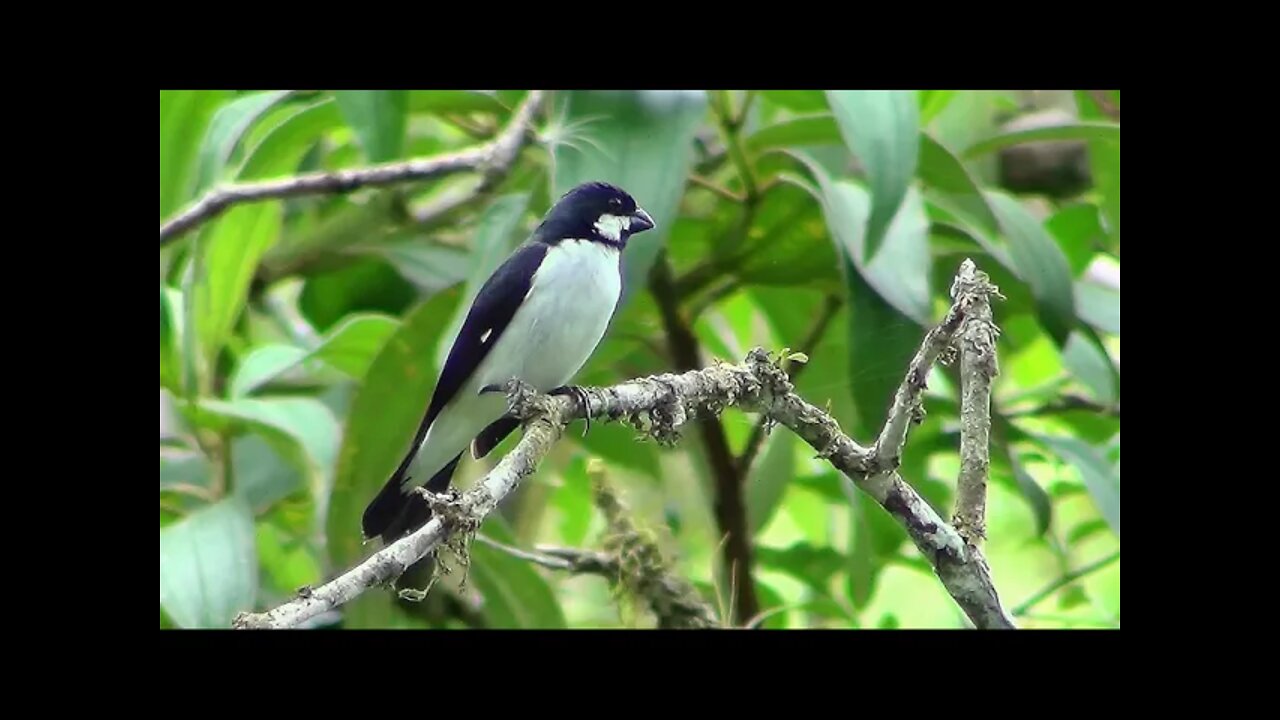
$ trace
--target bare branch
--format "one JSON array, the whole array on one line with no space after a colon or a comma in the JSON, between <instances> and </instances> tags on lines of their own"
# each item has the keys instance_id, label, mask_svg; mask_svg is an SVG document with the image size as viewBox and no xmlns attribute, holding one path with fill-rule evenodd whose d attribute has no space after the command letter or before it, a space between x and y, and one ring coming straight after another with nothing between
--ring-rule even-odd
<instances>
[{"instance_id":1,"label":"bare branch","mask_svg":"<svg viewBox=\"0 0 1280 720\"><path fill-rule=\"evenodd\" d=\"M961 351L961 467L957 488L957 497L953 523L970 544L978 547L985 538L985 518L991 426L990 405L993 380L998 373L996 346L999 330L994 323L989 298L1000 294L985 274L977 271L972 261L965 259L953 290L959 304L968 306L960 337Z\"/></svg>"},{"instance_id":2,"label":"bare branch","mask_svg":"<svg viewBox=\"0 0 1280 720\"><path fill-rule=\"evenodd\" d=\"M160 232L161 248L184 233L213 218L229 207L243 203L311 195L342 193L368 187L382 187L436 178L462 171L480 170L487 179L507 171L533 132L532 120L543 100L543 91L531 91L502 134L491 143L456 153L376 165L357 169L312 173L264 181L224 185L209 192L187 208L161 225Z\"/></svg>"},{"instance_id":3,"label":"bare branch","mask_svg":"<svg viewBox=\"0 0 1280 720\"><path fill-rule=\"evenodd\" d=\"M892 469L884 469L876 452L851 440L831 416L798 396L784 368L758 347L740 365L719 364L685 373L650 376L603 388L583 388L594 421L627 421L662 444L677 442L684 427L698 418L713 417L732 404L748 412L762 412L793 431L883 507L904 528L960 608L978 628L1014 628L1013 620L1001 604L984 557L944 520ZM293 627L311 617L342 605L374 585L384 584L430 552L452 533L473 531L519 481L533 472L570 420L586 417L582 400L578 395L544 396L515 383L508 387L510 412L524 421L524 436L493 470L458 500L451 501L422 528L381 551L332 582L267 613L241 615L235 627ZM954 335L967 294L960 292L944 326L954 321L949 334Z\"/></svg>"}]
</instances>

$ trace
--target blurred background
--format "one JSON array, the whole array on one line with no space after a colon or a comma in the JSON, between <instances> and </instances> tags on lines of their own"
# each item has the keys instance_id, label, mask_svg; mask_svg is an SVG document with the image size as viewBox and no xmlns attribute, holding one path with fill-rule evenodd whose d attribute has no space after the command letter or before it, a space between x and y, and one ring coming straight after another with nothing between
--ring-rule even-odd
<instances>
[{"instance_id":1,"label":"blurred background","mask_svg":"<svg viewBox=\"0 0 1280 720\"><path fill-rule=\"evenodd\" d=\"M1007 299L995 304L1000 372L994 390L987 542L984 547L1000 597L1023 628L1120 627L1119 505L1119 91L653 91L548 93L536 120L537 135L508 168L392 187L239 205L161 247L160 552L161 628L227 627L238 611L267 609L337 575L377 549L360 543L360 514L399 461L426 407L440 361L478 284L533 228L554 199L580 181L618 183L655 217L658 229L633 239L624 256L625 295L608 335L576 382L591 386L742 359L751 348L804 350L810 359L791 368L799 392L862 444L873 441L913 352L948 307L950 282L966 256L989 274ZM592 488L602 478L675 576L685 580L724 624L771 628L964 628L969 624L901 528L783 427L766 433L756 417L729 408L718 421L689 425L674 447L662 447L621 423L573 424L544 463L482 527L464 566L442 555L449 570L421 603L378 589L313 624L319 628L646 628L659 622L650 606L606 577L539 566L497 547L604 549L609 529ZM479 146L505 130L526 91L160 91L160 215L163 223L216 185L437 155ZM930 376L925 419L910 435L901 475L949 519L959 463L957 367L937 367ZM463 459L454 483L467 488L519 440L517 432L484 460ZM729 580L734 563L750 566L750 582Z\"/></svg>"}]
</instances>

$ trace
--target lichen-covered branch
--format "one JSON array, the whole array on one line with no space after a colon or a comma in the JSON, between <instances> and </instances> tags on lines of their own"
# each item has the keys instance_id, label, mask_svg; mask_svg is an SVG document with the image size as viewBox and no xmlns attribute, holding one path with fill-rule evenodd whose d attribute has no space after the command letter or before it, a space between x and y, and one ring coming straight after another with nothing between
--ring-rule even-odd
<instances>
[{"instance_id":1,"label":"lichen-covered branch","mask_svg":"<svg viewBox=\"0 0 1280 720\"><path fill-rule=\"evenodd\" d=\"M374 165L356 169L311 173L264 181L228 184L212 190L182 211L160 225L160 247L165 246L186 232L215 217L231 206L243 203L303 196L350 192L360 188L388 186L436 178L462 171L481 171L485 177L477 191L483 190L510 168L529 137L533 136L533 118L543 102L543 91L531 91L502 134L488 144L451 154Z\"/></svg>"},{"instance_id":2,"label":"lichen-covered branch","mask_svg":"<svg viewBox=\"0 0 1280 720\"><path fill-rule=\"evenodd\" d=\"M985 538L985 522L991 427L990 404L993 380L998 373L996 346L999 331L993 321L989 298L999 293L984 273L978 272L971 261L965 260L952 291L958 302L969 306L960 334L961 416L961 464L953 522L958 530L971 545L978 546Z\"/></svg>"},{"instance_id":3,"label":"lichen-covered branch","mask_svg":"<svg viewBox=\"0 0 1280 720\"><path fill-rule=\"evenodd\" d=\"M483 542L519 558L548 568L574 573L594 574L606 578L616 589L644 602L656 618L659 629L701 629L722 627L715 610L702 599L694 587L674 571L651 535L635 525L621 500L603 478L603 471L590 469L597 505L605 514L607 525L603 542L605 551L542 546L535 552L529 552L482 537Z\"/></svg>"},{"instance_id":4,"label":"lichen-covered branch","mask_svg":"<svg viewBox=\"0 0 1280 720\"><path fill-rule=\"evenodd\" d=\"M236 627L291 627L316 614L338 607L372 586L387 582L433 549L454 532L472 532L521 479L531 474L571 420L585 417L588 406L592 420L626 421L662 444L674 444L691 421L716 416L729 406L766 414L795 433L883 507L903 527L960 608L978 628L1013 628L1012 618L1003 607L980 549L971 545L898 475L895 468L884 466L876 450L862 446L847 436L830 415L798 396L782 364L757 347L740 364L719 364L688 372L645 377L602 388L584 388L582 395L544 396L515 383L509 385L509 410L524 421L524 436L498 466L459 499L450 501L426 526L381 551L332 582L268 613L244 615L237 620ZM942 327L952 338L972 300L961 290ZM894 407L912 408L914 388L901 390ZM924 357L936 358L945 342L935 350L923 350ZM894 437L887 423L881 438Z\"/></svg>"}]
</instances>

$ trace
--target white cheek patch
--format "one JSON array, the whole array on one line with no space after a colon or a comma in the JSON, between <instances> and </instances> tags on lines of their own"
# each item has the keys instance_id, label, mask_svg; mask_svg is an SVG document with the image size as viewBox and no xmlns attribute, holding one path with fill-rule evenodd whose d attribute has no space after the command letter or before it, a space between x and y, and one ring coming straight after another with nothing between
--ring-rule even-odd
<instances>
[{"instance_id":1,"label":"white cheek patch","mask_svg":"<svg viewBox=\"0 0 1280 720\"><path fill-rule=\"evenodd\" d=\"M594 227L601 236L611 241L617 242L621 240L622 232L629 229L631 221L630 216L619 216L606 213L600 216L598 220L594 223Z\"/></svg>"}]
</instances>

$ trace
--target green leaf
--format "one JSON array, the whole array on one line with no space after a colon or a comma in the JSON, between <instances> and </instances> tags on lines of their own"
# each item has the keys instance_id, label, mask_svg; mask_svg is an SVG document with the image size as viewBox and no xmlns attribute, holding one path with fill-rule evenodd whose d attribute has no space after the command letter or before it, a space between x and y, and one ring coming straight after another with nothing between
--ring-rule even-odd
<instances>
[{"instance_id":1,"label":"green leaf","mask_svg":"<svg viewBox=\"0 0 1280 720\"><path fill-rule=\"evenodd\" d=\"M866 254L866 229L872 209L872 200L864 188L850 181L835 180L807 155L797 154L819 182L823 197L826 220L831 236L837 240L842 253L875 292L900 313L923 326L931 323L932 311L929 281L932 263L928 245L929 221L919 192L911 187L900 204L897 215L885 230L883 250L869 263L861 260Z\"/></svg>"},{"instance_id":2,"label":"green leaf","mask_svg":"<svg viewBox=\"0 0 1280 720\"><path fill-rule=\"evenodd\" d=\"M965 166L953 153L927 133L921 132L919 138L919 179L929 191L929 199L942 205L952 213L962 215L967 221L993 237L999 233L999 222L978 185ZM983 242L985 238L980 237L978 241Z\"/></svg>"},{"instance_id":3,"label":"green leaf","mask_svg":"<svg viewBox=\"0 0 1280 720\"><path fill-rule=\"evenodd\" d=\"M309 276L299 299L299 308L306 319L317 330L327 333L340 325L353 313L373 313L400 316L419 299L419 294L410 282L404 279L388 262L376 257L367 256L346 266Z\"/></svg>"},{"instance_id":4,"label":"green leaf","mask_svg":"<svg viewBox=\"0 0 1280 720\"><path fill-rule=\"evenodd\" d=\"M1079 277L1088 267L1095 255L1095 249L1105 237L1097 207L1091 204L1077 204L1061 209L1048 219L1045 224L1046 229L1057 241L1068 259L1073 277Z\"/></svg>"},{"instance_id":5,"label":"green leaf","mask_svg":"<svg viewBox=\"0 0 1280 720\"><path fill-rule=\"evenodd\" d=\"M197 90L193 91L161 90L160 95L160 219L165 219L191 199L200 144L213 114L229 95L226 91Z\"/></svg>"},{"instance_id":6,"label":"green leaf","mask_svg":"<svg viewBox=\"0 0 1280 720\"><path fill-rule=\"evenodd\" d=\"M782 571L800 580L813 589L825 595L829 593L830 580L844 565L844 559L837 551L830 547L820 547L807 543L796 543L785 549L766 547L757 548L756 555L761 565Z\"/></svg>"},{"instance_id":7,"label":"green leaf","mask_svg":"<svg viewBox=\"0 0 1280 720\"><path fill-rule=\"evenodd\" d=\"M1023 466L1018 455L1012 446L1008 446L1008 456L1016 485L1031 508L1036 521L1036 530L1037 536L1043 536L1047 531L1052 521L1053 511L1052 501L1046 492Z\"/></svg>"},{"instance_id":8,"label":"green leaf","mask_svg":"<svg viewBox=\"0 0 1280 720\"><path fill-rule=\"evenodd\" d=\"M1008 240L1011 259L1018 277L1029 284L1037 305L1038 316L1045 329L1060 347L1064 346L1077 322L1073 278L1066 256L1037 219L1014 198L1004 193L988 192L987 197L998 217Z\"/></svg>"},{"instance_id":9,"label":"green leaf","mask_svg":"<svg viewBox=\"0 0 1280 720\"><path fill-rule=\"evenodd\" d=\"M1075 290L1079 315L1085 322L1102 332L1120 335L1120 292L1085 280L1075 282Z\"/></svg>"},{"instance_id":10,"label":"green leaf","mask_svg":"<svg viewBox=\"0 0 1280 720\"><path fill-rule=\"evenodd\" d=\"M735 272L743 282L751 285L806 286L817 289L829 285L833 290L841 286L836 250L829 241L821 205L802 188L783 184L766 194L757 209L753 226L736 262Z\"/></svg>"},{"instance_id":11,"label":"green leaf","mask_svg":"<svg viewBox=\"0 0 1280 720\"><path fill-rule=\"evenodd\" d=\"M263 436L253 434L235 438L231 444L231 457L234 470L235 494L244 498L255 509L274 506L297 491L306 488L306 477ZM315 511L316 504L323 506L327 498L316 497L311 509Z\"/></svg>"},{"instance_id":12,"label":"green leaf","mask_svg":"<svg viewBox=\"0 0 1280 720\"><path fill-rule=\"evenodd\" d=\"M865 608L873 596L876 579L879 573L880 566L876 561L872 537L872 530L867 520L868 504L875 504L862 493L856 490L847 490L847 496L851 506L850 511L852 543L846 565L848 595L855 609L860 610Z\"/></svg>"},{"instance_id":13,"label":"green leaf","mask_svg":"<svg viewBox=\"0 0 1280 720\"><path fill-rule=\"evenodd\" d=\"M312 466L300 466L305 473L317 469L327 476L334 467L340 431L337 421L327 407L317 399L302 397L243 397L230 400L202 399L199 403L199 412L242 423L270 437L278 437L282 434L296 444L305 454Z\"/></svg>"},{"instance_id":14,"label":"green leaf","mask_svg":"<svg viewBox=\"0 0 1280 720\"><path fill-rule=\"evenodd\" d=\"M289 91L271 91L248 94L237 98L220 107L213 117L199 150L198 169L194 195L199 195L219 181L233 153L249 128L271 108L289 95Z\"/></svg>"},{"instance_id":15,"label":"green leaf","mask_svg":"<svg viewBox=\"0 0 1280 720\"><path fill-rule=\"evenodd\" d=\"M920 126L925 126L942 113L959 92L955 90L927 90L919 92L920 114Z\"/></svg>"},{"instance_id":16,"label":"green leaf","mask_svg":"<svg viewBox=\"0 0 1280 720\"><path fill-rule=\"evenodd\" d=\"M462 298L460 288L453 288L432 297L409 313L375 358L354 397L338 457L327 529L327 539L333 567L348 567L363 556L361 525L363 510L390 476L408 449L428 405L437 377L434 361L437 346L448 339L444 337L445 325ZM377 599L388 604L386 597Z\"/></svg>"},{"instance_id":17,"label":"green leaf","mask_svg":"<svg viewBox=\"0 0 1280 720\"><path fill-rule=\"evenodd\" d=\"M1095 399L1105 404L1110 404L1118 401L1118 391L1115 367L1105 349L1093 334L1079 331L1074 331L1063 351L1063 362L1072 375L1089 389Z\"/></svg>"},{"instance_id":18,"label":"green leaf","mask_svg":"<svg viewBox=\"0 0 1280 720\"><path fill-rule=\"evenodd\" d=\"M247 396L302 361L308 355L304 349L282 344L272 344L256 348L240 362L231 378L228 391L232 398Z\"/></svg>"},{"instance_id":19,"label":"green leaf","mask_svg":"<svg viewBox=\"0 0 1280 720\"><path fill-rule=\"evenodd\" d=\"M832 181L818 166L809 165L824 191L827 225L842 247L849 302L847 355L850 373L840 379L852 392L855 418L839 420L857 437L871 439L877 434L904 372L922 337L921 326L928 323L932 316L929 283L931 260L928 247L928 222L920 194L911 188L887 234L883 249L870 264L860 265L864 229L872 204L865 190L847 181Z\"/></svg>"},{"instance_id":20,"label":"green leaf","mask_svg":"<svg viewBox=\"0 0 1280 720\"><path fill-rule=\"evenodd\" d=\"M177 625L184 628L228 628L238 612L253 610L256 598L258 578L257 557L251 508L240 498L230 498L206 507L160 530L160 604Z\"/></svg>"},{"instance_id":21,"label":"green leaf","mask_svg":"<svg viewBox=\"0 0 1280 720\"><path fill-rule=\"evenodd\" d=\"M660 463L657 446L650 440L642 440L637 437L641 434L635 429L621 423L605 423L594 421L590 431L584 438L577 432L567 433L574 442L592 454L601 458L611 465L616 465L640 472L650 477L656 478L660 477Z\"/></svg>"},{"instance_id":22,"label":"green leaf","mask_svg":"<svg viewBox=\"0 0 1280 720\"><path fill-rule=\"evenodd\" d=\"M582 546L591 524L593 513L593 500L590 479L586 472L587 460L584 456L577 456L568 464L562 474L563 484L554 491L552 502L560 514L559 540L568 546Z\"/></svg>"},{"instance_id":23,"label":"green leaf","mask_svg":"<svg viewBox=\"0 0 1280 720\"><path fill-rule=\"evenodd\" d=\"M351 91L335 91L334 95L340 111L359 139L366 158L371 162L378 163L394 160L401 156L404 146L408 107L408 92L403 90L355 90Z\"/></svg>"},{"instance_id":24,"label":"green leaf","mask_svg":"<svg viewBox=\"0 0 1280 720\"><path fill-rule=\"evenodd\" d=\"M410 90L408 94L408 109L413 113L422 113L427 112L444 114L478 112L498 112L504 109L501 101L490 93L473 90Z\"/></svg>"},{"instance_id":25,"label":"green leaf","mask_svg":"<svg viewBox=\"0 0 1280 720\"><path fill-rule=\"evenodd\" d=\"M554 194L558 196L586 181L608 181L625 189L656 220L656 228L631 238L624 253L623 304L639 289L644 288L651 267L676 220L678 207L694 157L694 138L706 116L707 100L704 91L573 91L557 95L556 117L565 117L571 128L567 141L552 145Z\"/></svg>"},{"instance_id":26,"label":"green leaf","mask_svg":"<svg viewBox=\"0 0 1280 720\"><path fill-rule=\"evenodd\" d=\"M813 112L824 111L828 109L828 99L821 90L767 90L761 92L762 97L774 104L795 112Z\"/></svg>"},{"instance_id":27,"label":"green leaf","mask_svg":"<svg viewBox=\"0 0 1280 720\"><path fill-rule=\"evenodd\" d=\"M195 305L195 320L204 359L209 368L213 366L243 308L251 281L259 260L279 235L282 222L282 206L278 203L255 203L232 208L213 224L199 242L204 252L201 259L202 281L196 286Z\"/></svg>"},{"instance_id":28,"label":"green leaf","mask_svg":"<svg viewBox=\"0 0 1280 720\"><path fill-rule=\"evenodd\" d=\"M451 340L457 335L465 320L474 299L483 285L520 242L516 232L531 197L528 192L501 196L485 209L474 232L465 294L446 331L446 336ZM437 351L436 366L443 366L449 352L451 343L441 343Z\"/></svg>"},{"instance_id":29,"label":"green leaf","mask_svg":"<svg viewBox=\"0 0 1280 720\"><path fill-rule=\"evenodd\" d=\"M561 629L567 626L559 601L545 579L528 561L515 557L481 542L473 542L470 546L472 554L467 579L483 596L485 614L495 629ZM497 541L509 545L515 545L514 536L503 520L495 514L490 516L479 531Z\"/></svg>"},{"instance_id":30,"label":"green leaf","mask_svg":"<svg viewBox=\"0 0 1280 720\"><path fill-rule=\"evenodd\" d=\"M183 362L182 358L183 338L183 321L185 316L183 295L180 290L166 287L162 285L160 293L161 308L160 313L160 386L176 394L181 394L183 386Z\"/></svg>"},{"instance_id":31,"label":"green leaf","mask_svg":"<svg viewBox=\"0 0 1280 720\"><path fill-rule=\"evenodd\" d=\"M871 190L872 207L865 226L866 241L858 260L869 262L875 258L884 242L889 228L904 201L916 171L919 152L919 109L914 92L906 91L863 90L859 91L828 91L827 96L847 147L860 161L868 177Z\"/></svg>"},{"instance_id":32,"label":"green leaf","mask_svg":"<svg viewBox=\"0 0 1280 720\"><path fill-rule=\"evenodd\" d=\"M304 544L292 540L286 531L270 523L264 522L258 524L256 530L257 545L259 549L259 560L265 572L278 592L291 594L298 588L323 582L324 574L317 560Z\"/></svg>"},{"instance_id":33,"label":"green leaf","mask_svg":"<svg viewBox=\"0 0 1280 720\"><path fill-rule=\"evenodd\" d=\"M823 115L800 117L765 127L755 132L745 140L746 149L757 153L774 148L834 144L842 142L839 128L833 115Z\"/></svg>"},{"instance_id":34,"label":"green leaf","mask_svg":"<svg viewBox=\"0 0 1280 720\"><path fill-rule=\"evenodd\" d=\"M1037 142L1093 140L1104 141L1118 145L1120 140L1120 125L1115 123L1091 121L1082 121L1056 125L1001 132L978 141L967 148L962 155L970 159L1006 147L1019 144Z\"/></svg>"},{"instance_id":35,"label":"green leaf","mask_svg":"<svg viewBox=\"0 0 1280 720\"><path fill-rule=\"evenodd\" d=\"M311 355L356 380L363 379L374 359L390 337L394 335L400 324L397 319L380 314L356 314L328 332L320 345Z\"/></svg>"},{"instance_id":36,"label":"green leaf","mask_svg":"<svg viewBox=\"0 0 1280 720\"><path fill-rule=\"evenodd\" d=\"M1068 543L1072 545L1076 545L1095 534L1106 531L1109 527L1105 519L1100 518L1086 521L1074 527L1068 535Z\"/></svg>"},{"instance_id":37,"label":"green leaf","mask_svg":"<svg viewBox=\"0 0 1280 720\"><path fill-rule=\"evenodd\" d=\"M426 294L432 294L458 283L466 278L470 254L464 250L458 248L415 241L407 241L378 247L374 252L385 259L405 278Z\"/></svg>"},{"instance_id":38,"label":"green leaf","mask_svg":"<svg viewBox=\"0 0 1280 720\"><path fill-rule=\"evenodd\" d=\"M262 138L250 151L238 175L239 180L264 179L297 171L304 156L328 131L341 126L343 120L333 99L324 99L283 115L278 123L266 130Z\"/></svg>"},{"instance_id":39,"label":"green leaf","mask_svg":"<svg viewBox=\"0 0 1280 720\"><path fill-rule=\"evenodd\" d=\"M793 477L795 464L795 434L778 428L765 439L763 447L748 470L746 478L746 501L749 523L753 534L761 532L773 515Z\"/></svg>"},{"instance_id":40,"label":"green leaf","mask_svg":"<svg viewBox=\"0 0 1280 720\"><path fill-rule=\"evenodd\" d=\"M196 289L195 308L197 332L205 360L211 367L242 310L250 283L259 261L278 237L282 222L282 205L277 202L244 204L228 211L200 236L199 244L202 249L198 274L201 279ZM326 105L313 105L303 109L285 119L267 135L251 153L238 176L240 181L255 180L287 173L296 168L319 130L326 127Z\"/></svg>"},{"instance_id":41,"label":"green leaf","mask_svg":"<svg viewBox=\"0 0 1280 720\"><path fill-rule=\"evenodd\" d=\"M1118 537L1120 533L1120 480L1118 470L1109 463L1103 453L1096 447L1073 437L1039 435L1035 438L1080 472L1085 484L1099 511Z\"/></svg>"}]
</instances>

